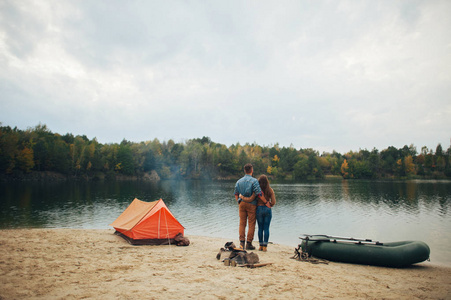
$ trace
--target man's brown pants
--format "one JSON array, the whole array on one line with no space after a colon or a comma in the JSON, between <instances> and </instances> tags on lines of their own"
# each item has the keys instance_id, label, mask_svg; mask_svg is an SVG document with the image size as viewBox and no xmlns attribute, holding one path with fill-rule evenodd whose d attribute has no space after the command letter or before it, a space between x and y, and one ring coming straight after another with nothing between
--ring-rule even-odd
<instances>
[{"instance_id":1,"label":"man's brown pants","mask_svg":"<svg viewBox=\"0 0 451 300\"><path fill-rule=\"evenodd\" d=\"M239 232L239 236L240 242L246 240L245 231L247 223L248 221L249 225L247 237L247 242L252 242L254 237L255 228L256 222L256 210L257 206L246 202L242 201L239 206L239 215L240 219Z\"/></svg>"}]
</instances>

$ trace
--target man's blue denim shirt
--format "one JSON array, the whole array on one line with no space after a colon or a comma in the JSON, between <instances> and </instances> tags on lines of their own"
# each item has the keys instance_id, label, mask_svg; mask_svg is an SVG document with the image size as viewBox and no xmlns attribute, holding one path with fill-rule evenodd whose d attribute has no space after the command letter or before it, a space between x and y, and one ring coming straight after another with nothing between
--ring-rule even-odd
<instances>
[{"instance_id":1,"label":"man's blue denim shirt","mask_svg":"<svg viewBox=\"0 0 451 300\"><path fill-rule=\"evenodd\" d=\"M262 192L259 184L257 179L251 176L246 174L246 175L237 181L235 187L235 195L237 195L241 194L246 197L250 197L254 193L258 196L262 196ZM250 204L257 205L257 196Z\"/></svg>"}]
</instances>

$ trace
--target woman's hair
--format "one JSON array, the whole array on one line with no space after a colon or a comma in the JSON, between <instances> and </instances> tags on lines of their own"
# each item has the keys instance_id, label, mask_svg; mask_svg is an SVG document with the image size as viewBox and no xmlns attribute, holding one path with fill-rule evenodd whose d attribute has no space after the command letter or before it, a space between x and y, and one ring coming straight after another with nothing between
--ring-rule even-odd
<instances>
[{"instance_id":1,"label":"woman's hair","mask_svg":"<svg viewBox=\"0 0 451 300\"><path fill-rule=\"evenodd\" d=\"M271 192L269 181L266 175L261 175L258 180L260 187L266 199L269 201L270 198L272 193Z\"/></svg>"}]
</instances>

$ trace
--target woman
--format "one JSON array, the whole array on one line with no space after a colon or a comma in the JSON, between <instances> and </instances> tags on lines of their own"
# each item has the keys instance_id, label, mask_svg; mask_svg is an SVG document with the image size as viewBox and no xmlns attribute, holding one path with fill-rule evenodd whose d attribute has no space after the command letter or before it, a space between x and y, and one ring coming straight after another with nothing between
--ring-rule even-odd
<instances>
[{"instance_id":1,"label":"woman","mask_svg":"<svg viewBox=\"0 0 451 300\"><path fill-rule=\"evenodd\" d=\"M266 206L262 200L258 198L256 215L258 226L258 235L260 247L259 246L259 251L263 251L266 252L269 238L269 230L270 224L272 217L272 209ZM265 198L269 202L272 208L276 203L275 194L273 190L270 186L269 181L266 175L261 175L258 180L260 187ZM240 194L239 196L243 201L248 202L253 201L256 196L255 193L250 197L245 197Z\"/></svg>"}]
</instances>

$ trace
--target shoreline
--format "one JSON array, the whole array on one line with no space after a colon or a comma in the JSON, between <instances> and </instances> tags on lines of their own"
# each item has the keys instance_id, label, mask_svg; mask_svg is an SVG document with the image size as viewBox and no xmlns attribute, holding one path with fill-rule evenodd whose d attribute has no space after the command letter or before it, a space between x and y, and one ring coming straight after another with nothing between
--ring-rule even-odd
<instances>
[{"instance_id":1,"label":"shoreline","mask_svg":"<svg viewBox=\"0 0 451 300\"><path fill-rule=\"evenodd\" d=\"M132 246L119 236L114 235L114 229L1 229L0 234L0 299L78 299L82 298L171 299L189 298L214 299L229 299L248 298L253 299L296 298L300 299L325 298L416 299L440 299L451 298L451 267L425 262L401 269L337 263L315 264L293 260L293 247L279 244L269 244L268 252L250 251L258 254L261 263L273 263L260 268L227 267L215 258L221 247L231 240L201 236L187 236L191 243L188 247L166 246Z\"/></svg>"}]
</instances>

